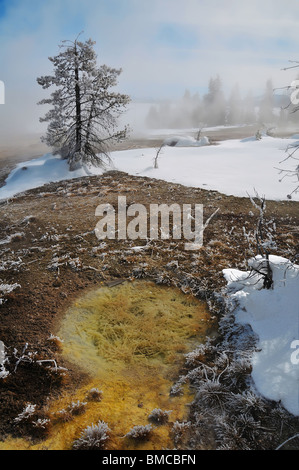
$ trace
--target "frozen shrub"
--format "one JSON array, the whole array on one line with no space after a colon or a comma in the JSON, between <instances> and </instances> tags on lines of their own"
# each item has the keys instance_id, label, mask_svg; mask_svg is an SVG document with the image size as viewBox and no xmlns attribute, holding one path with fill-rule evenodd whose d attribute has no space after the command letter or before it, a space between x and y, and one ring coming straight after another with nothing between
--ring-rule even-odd
<instances>
[{"instance_id":1,"label":"frozen shrub","mask_svg":"<svg viewBox=\"0 0 299 470\"><path fill-rule=\"evenodd\" d=\"M31 418L34 414L36 409L36 405L31 405L33 404L28 403L22 412L14 419L15 423L19 423L23 421L25 421Z\"/></svg>"},{"instance_id":2,"label":"frozen shrub","mask_svg":"<svg viewBox=\"0 0 299 470\"><path fill-rule=\"evenodd\" d=\"M233 410L238 413L257 412L261 413L265 413L267 409L267 404L263 397L257 395L250 390L248 391L244 391L243 393L239 393L235 394L231 393L228 398L228 403Z\"/></svg>"},{"instance_id":3,"label":"frozen shrub","mask_svg":"<svg viewBox=\"0 0 299 470\"><path fill-rule=\"evenodd\" d=\"M18 287L22 287L19 284L15 283L13 284L0 284L0 305L4 303L5 301L5 295L9 294L15 289Z\"/></svg>"},{"instance_id":4,"label":"frozen shrub","mask_svg":"<svg viewBox=\"0 0 299 470\"><path fill-rule=\"evenodd\" d=\"M22 232L17 232L19 233L15 233L11 235L10 234L10 238L9 236L11 242L16 242L21 240L25 238L25 234Z\"/></svg>"},{"instance_id":5,"label":"frozen shrub","mask_svg":"<svg viewBox=\"0 0 299 470\"><path fill-rule=\"evenodd\" d=\"M151 413L148 418L155 423L160 425L163 424L167 423L169 418L169 414L171 413L171 409L170 411L164 411L160 409L156 408L151 412Z\"/></svg>"},{"instance_id":6,"label":"frozen shrub","mask_svg":"<svg viewBox=\"0 0 299 470\"><path fill-rule=\"evenodd\" d=\"M202 384L198 390L197 396L197 400L204 406L210 408L218 408L218 407L222 408L222 406L226 401L228 393L226 388L220 383L216 380L207 380Z\"/></svg>"},{"instance_id":7,"label":"frozen shrub","mask_svg":"<svg viewBox=\"0 0 299 470\"><path fill-rule=\"evenodd\" d=\"M189 367L195 367L202 363L204 360L205 362L206 357L212 355L215 351L215 346L212 345L211 342L210 338L208 338L206 343L205 344L201 344L196 347L196 349L185 355L186 361L186 365Z\"/></svg>"},{"instance_id":8,"label":"frozen shrub","mask_svg":"<svg viewBox=\"0 0 299 470\"><path fill-rule=\"evenodd\" d=\"M82 415L85 411L85 406L88 404L85 402L81 402L78 400L77 402L73 402L65 409L59 410L56 414L56 418L60 421L64 422L68 422L72 420L74 416Z\"/></svg>"},{"instance_id":9,"label":"frozen shrub","mask_svg":"<svg viewBox=\"0 0 299 470\"><path fill-rule=\"evenodd\" d=\"M32 425L33 427L32 431L31 431L34 436L38 438L44 438L48 435L51 428L51 420L47 418L43 417L44 418L39 418L35 421L32 421Z\"/></svg>"},{"instance_id":10,"label":"frozen shrub","mask_svg":"<svg viewBox=\"0 0 299 470\"><path fill-rule=\"evenodd\" d=\"M21 413L14 419L14 423L22 429L26 429L26 432L30 434L30 436L35 438L42 439L48 434L51 427L51 421L46 411L44 410L37 410L37 405L27 403L25 407Z\"/></svg>"},{"instance_id":11,"label":"frozen shrub","mask_svg":"<svg viewBox=\"0 0 299 470\"><path fill-rule=\"evenodd\" d=\"M187 421L189 422L184 421L184 422L175 421L172 428L172 432L174 443L176 447L182 444L185 440L188 435L191 428L192 427L191 422Z\"/></svg>"},{"instance_id":12,"label":"frozen shrub","mask_svg":"<svg viewBox=\"0 0 299 470\"><path fill-rule=\"evenodd\" d=\"M91 388L93 389L90 389L87 395L87 399L91 401L101 401L103 397L103 392L96 388Z\"/></svg>"},{"instance_id":13,"label":"frozen shrub","mask_svg":"<svg viewBox=\"0 0 299 470\"><path fill-rule=\"evenodd\" d=\"M73 418L72 414L67 410L65 409L61 409L63 410L59 410L56 414L55 412L55 417L57 420L65 423L71 421Z\"/></svg>"},{"instance_id":14,"label":"frozen shrub","mask_svg":"<svg viewBox=\"0 0 299 470\"><path fill-rule=\"evenodd\" d=\"M8 372L2 364L0 366L0 379L5 379L9 374L9 370Z\"/></svg>"},{"instance_id":15,"label":"frozen shrub","mask_svg":"<svg viewBox=\"0 0 299 470\"><path fill-rule=\"evenodd\" d=\"M47 429L49 427L50 421L49 419L42 419L40 418L33 422L34 427L38 428L39 429Z\"/></svg>"},{"instance_id":16,"label":"frozen shrub","mask_svg":"<svg viewBox=\"0 0 299 470\"><path fill-rule=\"evenodd\" d=\"M228 415L224 414L222 415L217 422L215 427L216 439L220 446L216 449L220 450L225 447L231 450L250 450L254 449L256 440L260 433L261 427L261 423L252 417L242 413L241 415L232 417Z\"/></svg>"},{"instance_id":17,"label":"frozen shrub","mask_svg":"<svg viewBox=\"0 0 299 470\"><path fill-rule=\"evenodd\" d=\"M54 344L58 347L60 347L63 342L63 340L57 336L56 336L52 334L51 334L48 339L48 341L53 343Z\"/></svg>"},{"instance_id":18,"label":"frozen shrub","mask_svg":"<svg viewBox=\"0 0 299 470\"><path fill-rule=\"evenodd\" d=\"M108 424L103 421L99 421L97 425L92 424L92 425L87 427L81 434L80 438L73 443L73 450L99 450L104 449L106 444L110 437L111 430L109 429Z\"/></svg>"},{"instance_id":19,"label":"frozen shrub","mask_svg":"<svg viewBox=\"0 0 299 470\"><path fill-rule=\"evenodd\" d=\"M217 448L219 450L223 450L227 449L234 450L251 450L246 441L242 437L240 428L234 420L230 420L229 417L224 414L223 416L220 416L215 426L216 440L219 444Z\"/></svg>"},{"instance_id":20,"label":"frozen shrub","mask_svg":"<svg viewBox=\"0 0 299 470\"><path fill-rule=\"evenodd\" d=\"M80 402L79 400L76 402L72 402L71 405L68 406L67 411L71 412L69 413L75 416L79 415L85 412L85 407L87 403L85 402Z\"/></svg>"},{"instance_id":21,"label":"frozen shrub","mask_svg":"<svg viewBox=\"0 0 299 470\"><path fill-rule=\"evenodd\" d=\"M144 440L149 438L152 431L152 427L149 423L148 425L137 425L132 428L126 435L125 437L131 438L137 440Z\"/></svg>"},{"instance_id":22,"label":"frozen shrub","mask_svg":"<svg viewBox=\"0 0 299 470\"><path fill-rule=\"evenodd\" d=\"M171 388L170 391L170 396L178 396L183 395L184 392L183 387L187 380L185 376L181 377L180 378Z\"/></svg>"}]
</instances>

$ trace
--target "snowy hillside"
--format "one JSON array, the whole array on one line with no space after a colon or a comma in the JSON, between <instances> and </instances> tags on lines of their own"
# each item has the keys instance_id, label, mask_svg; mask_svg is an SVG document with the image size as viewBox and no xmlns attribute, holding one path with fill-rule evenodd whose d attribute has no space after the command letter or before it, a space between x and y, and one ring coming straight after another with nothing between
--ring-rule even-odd
<instances>
[{"instance_id":1,"label":"snowy hillside","mask_svg":"<svg viewBox=\"0 0 299 470\"><path fill-rule=\"evenodd\" d=\"M208 145L208 140L202 140L199 145L191 138L187 136L178 141L176 146L169 146L172 137L168 136L158 158L158 168L154 169L154 160L158 149L153 148L135 149L111 152L113 165L110 169L116 169L134 175L146 176L160 179L189 186L218 191L228 195L243 197L254 193L254 189L268 200L286 200L288 195L294 188L294 178L286 178L281 182L279 173L280 163L286 156L285 151L288 145L296 143L296 139L283 139L264 136L261 140L257 140L253 137L242 140L231 140L223 141L218 145ZM6 185L0 189L0 199L8 198L19 192L39 186L49 182L102 173L102 169L96 168L84 169L73 172L69 172L66 162L46 153L43 157L20 164L15 168L6 180ZM284 163L284 167L292 168L291 161ZM299 193L291 199L299 201Z\"/></svg>"}]
</instances>

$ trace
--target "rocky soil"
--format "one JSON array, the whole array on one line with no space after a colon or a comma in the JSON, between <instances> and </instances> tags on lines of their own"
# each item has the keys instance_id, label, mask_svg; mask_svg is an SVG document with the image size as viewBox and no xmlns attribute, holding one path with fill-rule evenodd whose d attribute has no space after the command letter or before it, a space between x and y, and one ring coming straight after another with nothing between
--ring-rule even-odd
<instances>
[{"instance_id":1,"label":"rocky soil","mask_svg":"<svg viewBox=\"0 0 299 470\"><path fill-rule=\"evenodd\" d=\"M37 404L41 408L48 398L60 393L62 387L71 387L84 379L84 373L69 364L65 364L59 353L59 348L53 339L58 328L59 322L70 303L86 289L102 285L112 285L123 280L148 279L169 285L179 286L184 292L191 292L194 282L203 299L212 292L221 292L225 284L221 270L230 267L244 269L248 258L253 254L244 236L244 227L247 233L254 230L258 216L249 199L222 195L215 191L192 188L143 177L134 177L118 172L108 172L103 175L50 184L27 192L1 204L0 277L2 285L19 285L13 290L2 294L1 317L1 339L4 343L9 361L5 366L9 374L0 384L0 410L1 418L0 431L2 438L8 433L26 433L26 430L16 430L14 419L24 408L28 402ZM150 203L165 203L204 204L204 221L218 210L205 230L203 247L196 251L185 251L184 240L97 240L94 230L98 219L95 215L95 208L102 203L111 203L116 209L119 195L126 196L128 206L134 203L144 204L148 209ZM268 201L266 216L274 220L277 228L274 235L278 248L278 253L293 259L298 251L298 232L299 218L298 203L290 201L280 203ZM50 372L48 367L54 359L58 367L68 368L67 380L61 374Z\"/></svg>"}]
</instances>

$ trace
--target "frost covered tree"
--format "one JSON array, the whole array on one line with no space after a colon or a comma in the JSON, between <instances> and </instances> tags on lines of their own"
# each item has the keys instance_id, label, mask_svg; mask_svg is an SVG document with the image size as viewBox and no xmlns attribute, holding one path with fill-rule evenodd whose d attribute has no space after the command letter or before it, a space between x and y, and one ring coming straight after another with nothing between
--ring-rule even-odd
<instances>
[{"instance_id":1,"label":"frost covered tree","mask_svg":"<svg viewBox=\"0 0 299 470\"><path fill-rule=\"evenodd\" d=\"M289 145L288 145L285 151L287 155L280 163L283 164L288 161L291 161L293 165L291 168L279 168L279 171L282 176L280 181L287 177L291 177L293 181L294 187L290 193L286 196L290 199L292 199L292 195L299 192L299 161L298 152L299 146L297 141ZM290 96L288 105L283 109L289 109L291 114L297 113L299 110L299 78L298 78L292 82L291 85L281 88L286 90ZM299 67L299 61L289 61L296 64L281 70L286 70Z\"/></svg>"},{"instance_id":2,"label":"frost covered tree","mask_svg":"<svg viewBox=\"0 0 299 470\"><path fill-rule=\"evenodd\" d=\"M111 143L118 142L126 138L128 130L126 125L123 130L118 128L118 120L130 100L127 95L112 91L122 70L109 67L105 65L97 66L97 57L93 47L95 42L90 39L84 42L78 41L79 36L73 41L61 41L59 55L49 58L54 67L54 74L38 77L37 82L44 89L54 86L55 90L51 94L50 98L43 99L38 104L51 105L50 109L40 121L49 122L46 135L41 139L48 145L53 148L53 153L67 160L71 171L85 165L101 166L109 156L108 151Z\"/></svg>"}]
</instances>

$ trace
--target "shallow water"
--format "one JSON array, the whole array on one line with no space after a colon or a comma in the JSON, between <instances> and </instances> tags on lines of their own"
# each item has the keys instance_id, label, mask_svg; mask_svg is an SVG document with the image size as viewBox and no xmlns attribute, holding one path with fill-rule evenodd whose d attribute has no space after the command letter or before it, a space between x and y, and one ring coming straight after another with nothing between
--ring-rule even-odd
<instances>
[{"instance_id":1,"label":"shallow water","mask_svg":"<svg viewBox=\"0 0 299 470\"><path fill-rule=\"evenodd\" d=\"M73 402L84 402L84 413L75 416L68 422L56 422L46 440L41 443L33 445L19 440L14 442L14 446L19 445L23 448L56 450L71 449L74 442L85 428L101 420L106 422L111 430L111 437L106 446L107 449L154 449L173 448L171 431L174 421L188 419L188 406L194 397L186 385L181 396L170 396L169 392L173 384L179 376L179 370L183 363L184 354L192 350L196 344L205 340L206 331L209 324L209 314L205 304L179 290L143 281L135 281L112 287L104 287L88 293L76 301L66 313L57 334L62 340L62 354L70 361L89 374L91 380L83 386L64 396L50 405L49 411L52 416L56 416ZM136 442L124 437L135 425L149 425L148 415L156 408L169 411L169 423L154 427L149 440ZM89 391L94 388L100 390L103 398L99 401L90 401L87 397ZM12 447L7 440L7 447Z\"/></svg>"}]
</instances>

